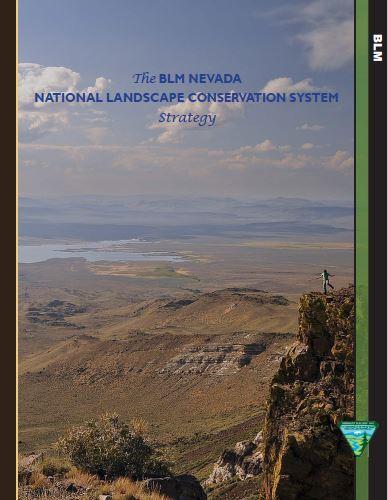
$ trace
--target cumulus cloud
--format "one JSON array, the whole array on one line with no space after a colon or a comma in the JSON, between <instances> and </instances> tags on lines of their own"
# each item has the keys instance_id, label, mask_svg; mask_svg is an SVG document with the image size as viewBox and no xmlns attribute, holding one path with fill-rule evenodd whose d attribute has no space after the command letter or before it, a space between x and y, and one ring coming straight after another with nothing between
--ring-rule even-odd
<instances>
[{"instance_id":1,"label":"cumulus cloud","mask_svg":"<svg viewBox=\"0 0 388 500\"><path fill-rule=\"evenodd\" d=\"M297 4L291 2L285 3L280 7L275 7L263 13L264 17L279 25L297 25L297 33L294 37L295 42L302 44L305 48L308 62L311 69L323 71L335 70L345 66L352 62L354 49L353 39L354 17L354 0L317 0L309 1L303 0Z\"/></svg>"},{"instance_id":2,"label":"cumulus cloud","mask_svg":"<svg viewBox=\"0 0 388 500\"><path fill-rule=\"evenodd\" d=\"M301 149L308 150L314 149L316 146L312 143L304 143L301 147Z\"/></svg>"},{"instance_id":3,"label":"cumulus cloud","mask_svg":"<svg viewBox=\"0 0 388 500\"><path fill-rule=\"evenodd\" d=\"M321 168L345 172L350 171L353 166L353 157L349 152L339 150L329 156L321 154L313 154L313 151L317 151L324 146L308 142L300 146L302 152L298 152L295 147L293 148L289 145L283 145L275 144L271 139L267 139L255 145L249 145L243 146L235 150L225 152L224 156L220 159L220 163L229 169L242 169L255 167L268 168L274 167L288 169Z\"/></svg>"},{"instance_id":4,"label":"cumulus cloud","mask_svg":"<svg viewBox=\"0 0 388 500\"><path fill-rule=\"evenodd\" d=\"M296 127L297 130L310 131L319 131L324 129L325 127L321 125L317 124L310 124L306 123Z\"/></svg>"},{"instance_id":5,"label":"cumulus cloud","mask_svg":"<svg viewBox=\"0 0 388 500\"><path fill-rule=\"evenodd\" d=\"M267 92L265 93L274 92L272 93L281 92L289 93L292 92L310 92L320 90L319 87L314 86L311 78L307 78L296 82L295 83L291 77L278 77L267 82L267 84L262 88L261 92Z\"/></svg>"},{"instance_id":6,"label":"cumulus cloud","mask_svg":"<svg viewBox=\"0 0 388 500\"><path fill-rule=\"evenodd\" d=\"M315 0L307 4L301 9L300 16L310 27L296 37L306 48L310 67L315 70L333 70L341 68L345 66L352 61L354 50L354 19L353 15L354 5L353 0Z\"/></svg>"},{"instance_id":7,"label":"cumulus cloud","mask_svg":"<svg viewBox=\"0 0 388 500\"><path fill-rule=\"evenodd\" d=\"M34 140L48 133L58 132L69 126L72 118L81 114L72 107L59 104L34 103L35 92L91 92L102 91L108 88L110 84L110 80L103 77L98 77L93 86L80 90L81 75L69 68L58 66L47 67L33 63L20 63L18 69L19 126L21 140L27 141ZM91 120L97 117L91 115ZM102 115L98 115L99 121Z\"/></svg>"},{"instance_id":8,"label":"cumulus cloud","mask_svg":"<svg viewBox=\"0 0 388 500\"><path fill-rule=\"evenodd\" d=\"M277 149L277 146L269 139L264 140L264 141L253 146L244 146L240 148L240 151L253 152L265 152L272 151Z\"/></svg>"},{"instance_id":9,"label":"cumulus cloud","mask_svg":"<svg viewBox=\"0 0 388 500\"><path fill-rule=\"evenodd\" d=\"M242 113L243 107L243 103L218 103L192 102L187 99L183 103L179 103L158 108L158 113L169 113L179 115L192 113L202 115L207 114L216 115L216 127L234 119ZM170 123L154 121L149 127L151 129L157 129L162 130L161 134L156 138L156 142L161 143L166 143L179 142L183 137L185 130L197 130L206 127L199 127L197 123L186 123L170 122Z\"/></svg>"},{"instance_id":10,"label":"cumulus cloud","mask_svg":"<svg viewBox=\"0 0 388 500\"><path fill-rule=\"evenodd\" d=\"M304 154L297 154L290 152L283 152L275 157L265 157L258 155L247 155L242 152L229 155L220 162L230 169L238 168L237 169L252 167L271 168L299 169L300 169L310 166L314 164L314 158Z\"/></svg>"},{"instance_id":11,"label":"cumulus cloud","mask_svg":"<svg viewBox=\"0 0 388 500\"><path fill-rule=\"evenodd\" d=\"M103 77L98 77L95 82L94 86L88 87L83 91L91 93L99 92L102 92L108 89L109 89L111 83L111 79L107 79Z\"/></svg>"},{"instance_id":12,"label":"cumulus cloud","mask_svg":"<svg viewBox=\"0 0 388 500\"><path fill-rule=\"evenodd\" d=\"M341 182L335 182L342 179L342 185L349 186L349 180L345 176L352 178L351 157L349 153L334 152L330 155L319 155L313 151L283 151L281 145L276 145L277 150L256 152L228 149L189 147L155 143L153 144L133 145L90 143L85 145L26 143L20 145L23 152L21 156L24 184L30 193L42 193L49 191L53 194L96 193L141 193L202 192L206 189L213 193L224 193L224 189L228 186L232 192L246 193L248 188L257 194L264 195L275 192L281 186L290 193L293 186L298 188L300 194L305 188L312 189L317 186L317 192L321 195L321 184L332 180L333 189L341 189ZM279 174L283 180L279 185Z\"/></svg>"},{"instance_id":13,"label":"cumulus cloud","mask_svg":"<svg viewBox=\"0 0 388 500\"><path fill-rule=\"evenodd\" d=\"M278 151L287 151L292 147L289 145L278 145L274 144L272 140L266 138L265 140L253 146L248 145L240 147L238 151L240 152L249 153L267 152Z\"/></svg>"},{"instance_id":14,"label":"cumulus cloud","mask_svg":"<svg viewBox=\"0 0 388 500\"><path fill-rule=\"evenodd\" d=\"M311 22L329 22L329 21L345 19L352 15L353 11L353 0L314 0L304 5L299 14L301 18L305 19Z\"/></svg>"},{"instance_id":15,"label":"cumulus cloud","mask_svg":"<svg viewBox=\"0 0 388 500\"><path fill-rule=\"evenodd\" d=\"M342 67L352 60L353 56L354 24L353 19L349 19L329 25L324 25L298 37L304 43L308 50L308 58L310 67L315 70L334 70Z\"/></svg>"},{"instance_id":16,"label":"cumulus cloud","mask_svg":"<svg viewBox=\"0 0 388 500\"><path fill-rule=\"evenodd\" d=\"M68 68L62 67L45 67L41 65L32 63L20 63L18 69L18 86L19 106L23 108L36 108L42 106L42 103L34 103L34 96L35 92L70 92L75 90L81 78L79 73L77 73Z\"/></svg>"},{"instance_id":17,"label":"cumulus cloud","mask_svg":"<svg viewBox=\"0 0 388 500\"><path fill-rule=\"evenodd\" d=\"M149 127L152 128L165 128L165 130L156 138L156 142L161 144L172 143L176 143L181 141L183 137L183 125L175 124L165 124L165 126L159 126L155 123ZM190 127L189 123L187 126ZM168 126L171 128L167 128Z\"/></svg>"},{"instance_id":18,"label":"cumulus cloud","mask_svg":"<svg viewBox=\"0 0 388 500\"><path fill-rule=\"evenodd\" d=\"M46 113L48 112L30 111L20 111L19 116L19 133L24 140L31 140L39 138L48 133L56 132L69 125L69 113L65 111Z\"/></svg>"},{"instance_id":19,"label":"cumulus cloud","mask_svg":"<svg viewBox=\"0 0 388 500\"><path fill-rule=\"evenodd\" d=\"M350 153L346 151L338 150L333 155L328 157L325 162L326 166L331 169L339 171L344 171L353 169L354 163L354 158Z\"/></svg>"}]
</instances>

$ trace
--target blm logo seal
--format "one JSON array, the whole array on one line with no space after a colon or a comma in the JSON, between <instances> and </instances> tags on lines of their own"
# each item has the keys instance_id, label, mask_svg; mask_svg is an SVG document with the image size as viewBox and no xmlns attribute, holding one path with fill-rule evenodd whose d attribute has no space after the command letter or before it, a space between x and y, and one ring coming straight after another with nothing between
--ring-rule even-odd
<instances>
[{"instance_id":1,"label":"blm logo seal","mask_svg":"<svg viewBox=\"0 0 388 500\"><path fill-rule=\"evenodd\" d=\"M344 421L339 423L339 427L342 433L352 449L355 456L360 457L372 438L375 432L378 427L378 423L374 421Z\"/></svg>"}]
</instances>

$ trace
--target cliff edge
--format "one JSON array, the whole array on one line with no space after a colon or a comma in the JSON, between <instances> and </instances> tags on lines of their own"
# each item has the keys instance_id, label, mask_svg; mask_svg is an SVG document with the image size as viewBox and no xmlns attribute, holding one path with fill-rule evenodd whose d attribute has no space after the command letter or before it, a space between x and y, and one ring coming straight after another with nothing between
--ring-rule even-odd
<instances>
[{"instance_id":1,"label":"cliff edge","mask_svg":"<svg viewBox=\"0 0 388 500\"><path fill-rule=\"evenodd\" d=\"M301 297L299 309L299 330L296 342L282 360L278 371L271 384L263 435L263 469L262 498L269 500L304 500L313 499L342 500L353 499L354 457L336 425L342 420L352 420L354 415L354 289L350 286L328 296L318 293L309 293Z\"/></svg>"}]
</instances>

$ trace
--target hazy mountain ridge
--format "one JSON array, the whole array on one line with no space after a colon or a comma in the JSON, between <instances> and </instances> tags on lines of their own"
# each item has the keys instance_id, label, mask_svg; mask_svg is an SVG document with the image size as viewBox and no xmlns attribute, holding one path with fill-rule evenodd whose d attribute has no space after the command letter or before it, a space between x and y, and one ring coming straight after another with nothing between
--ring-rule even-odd
<instances>
[{"instance_id":1,"label":"hazy mountain ridge","mask_svg":"<svg viewBox=\"0 0 388 500\"><path fill-rule=\"evenodd\" d=\"M156 237L165 235L169 237L187 234L211 234L212 230L221 234L233 228L233 224L238 224L242 232L249 230L245 225L256 223L292 223L297 234L303 224L307 226L312 223L338 227L352 228L353 204L345 201L317 201L289 198L279 198L264 200L245 200L214 198L154 199L137 197L101 198L88 197L80 198L74 197L43 200L21 198L19 203L21 230L21 235L38 236L45 230L44 237L49 237L50 232L57 237L62 224L83 224L83 230L88 225L105 224L130 227L138 225L165 226L164 231L154 227L153 231ZM182 226L170 235L166 231L172 226ZM310 227L310 232L319 231L320 227ZM192 226L188 233L184 231L186 225ZM65 227L62 231L64 236L69 229ZM144 228L138 227L133 230L144 231ZM197 228L212 227L201 231ZM101 227L100 232L105 230Z\"/></svg>"}]
</instances>

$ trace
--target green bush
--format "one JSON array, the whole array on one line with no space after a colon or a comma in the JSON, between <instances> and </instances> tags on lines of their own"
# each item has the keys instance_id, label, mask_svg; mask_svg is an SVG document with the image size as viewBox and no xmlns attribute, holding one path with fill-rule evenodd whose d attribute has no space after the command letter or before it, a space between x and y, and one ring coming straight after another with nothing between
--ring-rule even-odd
<instances>
[{"instance_id":1,"label":"green bush","mask_svg":"<svg viewBox=\"0 0 388 500\"><path fill-rule=\"evenodd\" d=\"M57 449L68 456L71 462L80 469L91 474L95 474L102 478L110 479L120 476L128 476L135 480L166 475L169 474L168 464L158 459L153 448L145 439L126 424L120 421L117 414L105 414L96 419L92 419L81 426L70 429L56 444Z\"/></svg>"}]
</instances>

